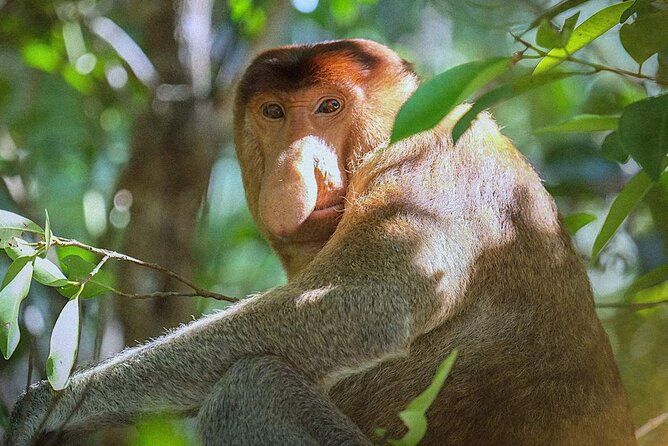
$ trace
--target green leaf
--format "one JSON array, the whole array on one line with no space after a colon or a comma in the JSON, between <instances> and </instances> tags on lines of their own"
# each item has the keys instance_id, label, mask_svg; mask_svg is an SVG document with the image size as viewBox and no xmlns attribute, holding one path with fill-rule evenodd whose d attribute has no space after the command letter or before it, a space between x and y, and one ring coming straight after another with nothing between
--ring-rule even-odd
<instances>
[{"instance_id":1,"label":"green leaf","mask_svg":"<svg viewBox=\"0 0 668 446\"><path fill-rule=\"evenodd\" d=\"M626 22L630 16L636 13L640 10L646 7L652 0L635 0L631 6L627 9L623 13L620 18L620 24Z\"/></svg>"},{"instance_id":2,"label":"green leaf","mask_svg":"<svg viewBox=\"0 0 668 446\"><path fill-rule=\"evenodd\" d=\"M624 24L619 31L620 39L623 46L630 56L640 65L653 55L668 47L668 10L664 10L648 14L639 15L637 19L632 23Z\"/></svg>"},{"instance_id":3,"label":"green leaf","mask_svg":"<svg viewBox=\"0 0 668 446\"><path fill-rule=\"evenodd\" d=\"M47 259L37 256L37 251L25 241L16 237L12 237L7 243L5 250L8 255L13 261L20 257L32 257L34 268L34 279L47 286L58 287L66 285L69 282L60 269L54 263Z\"/></svg>"},{"instance_id":4,"label":"green leaf","mask_svg":"<svg viewBox=\"0 0 668 446\"><path fill-rule=\"evenodd\" d=\"M420 86L400 109L396 118L391 138L391 142L393 143L435 126L456 106L465 100L473 93L508 69L510 62L510 58L493 58L480 61L471 62L456 66L434 77Z\"/></svg>"},{"instance_id":5,"label":"green leaf","mask_svg":"<svg viewBox=\"0 0 668 446\"><path fill-rule=\"evenodd\" d=\"M652 97L630 104L623 110L619 125L619 138L627 152L631 155L652 179L657 180L665 168L665 158L668 153L668 93L661 96Z\"/></svg>"},{"instance_id":6,"label":"green leaf","mask_svg":"<svg viewBox=\"0 0 668 446\"><path fill-rule=\"evenodd\" d=\"M642 290L653 287L666 281L668 281L668 265L660 265L660 266L652 270L635 280L629 287L625 293L625 296L631 296Z\"/></svg>"},{"instance_id":7,"label":"green leaf","mask_svg":"<svg viewBox=\"0 0 668 446\"><path fill-rule=\"evenodd\" d=\"M557 47L564 47L570 38L574 29L581 12L577 12L566 19L563 26L560 30L548 20L545 19L539 28L536 35L536 40L537 44L545 48L551 49Z\"/></svg>"},{"instance_id":8,"label":"green leaf","mask_svg":"<svg viewBox=\"0 0 668 446\"><path fill-rule=\"evenodd\" d=\"M575 235L581 228L592 222L596 220L596 218L594 215L587 213L575 213L570 215L563 217L563 221L564 225L568 231L571 235Z\"/></svg>"},{"instance_id":9,"label":"green leaf","mask_svg":"<svg viewBox=\"0 0 668 446\"><path fill-rule=\"evenodd\" d=\"M522 94L547 84L561 80L573 76L585 74L581 72L552 72L550 73L542 73L538 75L524 75L514 79L509 83L496 88L486 93L479 97L468 112L464 114L454 127L452 133L453 141L456 143L463 133L470 127L471 123L478 115L481 112L493 105L518 96Z\"/></svg>"},{"instance_id":10,"label":"green leaf","mask_svg":"<svg viewBox=\"0 0 668 446\"><path fill-rule=\"evenodd\" d=\"M54 390L62 390L67 386L70 374L75 361L78 349L79 335L80 304L78 296L75 297L66 303L57 319L52 332L50 343L50 352L46 364L47 378Z\"/></svg>"},{"instance_id":11,"label":"green leaf","mask_svg":"<svg viewBox=\"0 0 668 446\"><path fill-rule=\"evenodd\" d=\"M37 41L33 41L24 45L21 49L21 55L26 65L49 73L53 73L60 63L61 57L52 47L43 43Z\"/></svg>"},{"instance_id":12,"label":"green leaf","mask_svg":"<svg viewBox=\"0 0 668 446\"><path fill-rule=\"evenodd\" d=\"M632 178L623 188L613 202L602 227L594 242L592 256L592 262L595 262L599 254L615 233L619 227L630 213L643 198L652 186L652 182L649 176L645 172L641 171Z\"/></svg>"},{"instance_id":13,"label":"green leaf","mask_svg":"<svg viewBox=\"0 0 668 446\"><path fill-rule=\"evenodd\" d=\"M532 29L541 24L543 20L549 20L565 11L573 8L589 0L566 0L558 3L544 12L533 21L525 31L526 32Z\"/></svg>"},{"instance_id":14,"label":"green leaf","mask_svg":"<svg viewBox=\"0 0 668 446\"><path fill-rule=\"evenodd\" d=\"M428 424L425 414L419 411L407 409L399 413L399 417L408 428L408 432L400 440L388 440L388 444L395 446L413 446L418 445L426 433Z\"/></svg>"},{"instance_id":15,"label":"green leaf","mask_svg":"<svg viewBox=\"0 0 668 446\"><path fill-rule=\"evenodd\" d=\"M129 446L153 446L157 445L164 446L187 446L193 444L184 431L183 426L175 420L167 415L149 415L141 418L136 424L137 432Z\"/></svg>"},{"instance_id":16,"label":"green leaf","mask_svg":"<svg viewBox=\"0 0 668 446\"><path fill-rule=\"evenodd\" d=\"M623 164L627 162L629 157L628 153L621 142L619 138L619 133L615 131L607 135L604 140L602 144L602 154L606 159L617 162Z\"/></svg>"},{"instance_id":17,"label":"green leaf","mask_svg":"<svg viewBox=\"0 0 668 446\"><path fill-rule=\"evenodd\" d=\"M561 46L561 36L559 30L550 20L544 19L540 25L537 31L536 38L536 43L541 47L549 49Z\"/></svg>"},{"instance_id":18,"label":"green leaf","mask_svg":"<svg viewBox=\"0 0 668 446\"><path fill-rule=\"evenodd\" d=\"M15 236L19 236L24 232L29 232L39 234L43 234L42 229L32 221L26 218L8 211L0 209L0 246L4 247L8 239Z\"/></svg>"},{"instance_id":19,"label":"green leaf","mask_svg":"<svg viewBox=\"0 0 668 446\"><path fill-rule=\"evenodd\" d=\"M29 245L27 241L24 240L17 237L12 237L6 240L4 249L8 256L13 260L15 260L20 257L32 257L37 255L36 249Z\"/></svg>"},{"instance_id":20,"label":"green leaf","mask_svg":"<svg viewBox=\"0 0 668 446\"><path fill-rule=\"evenodd\" d=\"M106 271L100 270L94 277L88 280L83 291L79 293L79 285L75 284L65 285L57 290L62 295L71 298L78 294L83 299L99 296L113 290L111 275ZM64 265L69 280L81 282L87 279L90 273L92 272L96 265L83 259L76 255L71 255L61 259L61 264Z\"/></svg>"},{"instance_id":21,"label":"green leaf","mask_svg":"<svg viewBox=\"0 0 668 446\"><path fill-rule=\"evenodd\" d=\"M33 269L33 265L30 257L22 257L17 259L11 264L6 273L0 292L0 350L5 359L9 359L18 345L20 338L20 331L18 323L19 310L21 302L27 295L29 291Z\"/></svg>"},{"instance_id":22,"label":"green leaf","mask_svg":"<svg viewBox=\"0 0 668 446\"><path fill-rule=\"evenodd\" d=\"M668 295L668 281L665 281L653 286L639 290L633 294L632 299L629 299L631 303L651 303L660 301L665 300Z\"/></svg>"},{"instance_id":23,"label":"green leaf","mask_svg":"<svg viewBox=\"0 0 668 446\"><path fill-rule=\"evenodd\" d=\"M61 287L67 285L69 281L68 280L58 266L46 258L36 257L34 261L34 279L45 286L56 287Z\"/></svg>"},{"instance_id":24,"label":"green leaf","mask_svg":"<svg viewBox=\"0 0 668 446\"><path fill-rule=\"evenodd\" d=\"M561 33L561 40L562 46L565 46L569 40L577 24L579 17L580 13L579 11L574 14L566 19L562 28Z\"/></svg>"},{"instance_id":25,"label":"green leaf","mask_svg":"<svg viewBox=\"0 0 668 446\"><path fill-rule=\"evenodd\" d=\"M53 235L51 229L49 215L47 210L45 208L45 223L44 232L45 248L44 255L46 255L46 253L51 245Z\"/></svg>"},{"instance_id":26,"label":"green leaf","mask_svg":"<svg viewBox=\"0 0 668 446\"><path fill-rule=\"evenodd\" d=\"M621 2L603 9L599 11L590 17L574 30L569 40L563 48L554 48L538 63L534 70L534 74L542 73L547 71L562 63L565 59L587 45L619 23L620 16L625 10L631 6L631 2Z\"/></svg>"},{"instance_id":27,"label":"green leaf","mask_svg":"<svg viewBox=\"0 0 668 446\"><path fill-rule=\"evenodd\" d=\"M89 262L96 262L97 255L89 251L79 247L75 246L64 246L56 245L56 252L58 256L59 261L62 263L65 258L69 256L76 256L81 258Z\"/></svg>"},{"instance_id":28,"label":"green leaf","mask_svg":"<svg viewBox=\"0 0 668 446\"><path fill-rule=\"evenodd\" d=\"M536 131L539 132L554 132L558 133L579 132L592 132L610 130L616 130L620 116L586 114L582 114L571 118L558 124L541 128Z\"/></svg>"},{"instance_id":29,"label":"green leaf","mask_svg":"<svg viewBox=\"0 0 668 446\"><path fill-rule=\"evenodd\" d=\"M399 416L408 429L404 437L398 440L388 440L389 444L397 446L413 446L418 444L426 434L427 426L426 412L434 401L442 387L457 357L457 351L455 348L445 359L438 368L431 384L423 392L410 402L405 410L400 412Z\"/></svg>"}]
</instances>

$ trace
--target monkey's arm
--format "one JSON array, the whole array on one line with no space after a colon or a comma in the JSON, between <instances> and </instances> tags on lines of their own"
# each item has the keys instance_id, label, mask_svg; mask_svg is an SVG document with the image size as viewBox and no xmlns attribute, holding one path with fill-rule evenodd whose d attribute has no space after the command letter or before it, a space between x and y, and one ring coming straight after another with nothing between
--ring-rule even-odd
<instances>
[{"instance_id":1,"label":"monkey's arm","mask_svg":"<svg viewBox=\"0 0 668 446\"><path fill-rule=\"evenodd\" d=\"M287 285L251 298L224 311L208 316L172 332L148 344L130 349L91 369L74 374L69 385L55 400L47 384L41 382L28 395L29 406L17 426L15 445L23 444L37 429L53 400L53 409L43 426L46 431L57 429L66 421L69 427L89 427L104 423L127 422L140 413L161 412L182 412L196 409L210 389L239 357L261 354L274 354L285 358L297 369L317 383L322 383L344 370L359 368L406 349L414 337L422 333L426 321L435 309L426 303L430 292L435 303L437 295L430 287L430 280L412 261L419 253L418 239L409 225L391 213L380 221L361 220L359 224L347 224L348 232L336 236L304 273Z\"/></svg>"}]
</instances>

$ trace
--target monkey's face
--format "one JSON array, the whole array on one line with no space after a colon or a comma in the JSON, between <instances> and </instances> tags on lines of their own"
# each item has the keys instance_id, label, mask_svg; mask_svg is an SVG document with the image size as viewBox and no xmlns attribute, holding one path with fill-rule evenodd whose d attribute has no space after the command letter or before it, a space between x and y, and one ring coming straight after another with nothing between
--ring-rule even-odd
<instances>
[{"instance_id":1,"label":"monkey's face","mask_svg":"<svg viewBox=\"0 0 668 446\"><path fill-rule=\"evenodd\" d=\"M333 234L346 206L345 197L349 181L355 173L354 161L388 141L397 110L417 86L417 78L407 63L391 50L375 42L354 39L283 47L263 52L251 63L240 81L235 102L235 141L250 212L281 257L289 275L294 274L309 261Z\"/></svg>"},{"instance_id":2,"label":"monkey's face","mask_svg":"<svg viewBox=\"0 0 668 446\"><path fill-rule=\"evenodd\" d=\"M260 182L258 210L263 225L275 236L284 240L304 242L325 241L331 236L343 212L347 181L346 166L351 150L351 138L355 105L360 99L354 89L344 90L333 85L321 84L291 92L261 93L254 97L249 105L262 157L264 161L263 177Z\"/></svg>"}]
</instances>

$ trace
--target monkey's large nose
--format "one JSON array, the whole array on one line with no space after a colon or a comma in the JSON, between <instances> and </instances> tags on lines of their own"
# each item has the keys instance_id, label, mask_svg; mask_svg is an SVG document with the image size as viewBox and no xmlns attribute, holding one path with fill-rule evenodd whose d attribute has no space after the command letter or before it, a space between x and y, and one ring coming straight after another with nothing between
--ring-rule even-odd
<instances>
[{"instance_id":1,"label":"monkey's large nose","mask_svg":"<svg viewBox=\"0 0 668 446\"><path fill-rule=\"evenodd\" d=\"M279 237L290 237L298 231L301 225L314 210L328 208L341 203L345 188L344 180L336 153L320 138L310 135L293 142L286 150L279 152L275 159L266 159L264 178L261 185L259 201L260 218L270 232Z\"/></svg>"}]
</instances>

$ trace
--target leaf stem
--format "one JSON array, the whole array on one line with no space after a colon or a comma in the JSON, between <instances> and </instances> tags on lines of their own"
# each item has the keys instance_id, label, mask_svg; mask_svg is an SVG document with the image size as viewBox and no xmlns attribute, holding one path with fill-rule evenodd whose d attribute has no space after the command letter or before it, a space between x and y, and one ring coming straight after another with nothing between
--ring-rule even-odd
<instances>
[{"instance_id":1,"label":"leaf stem","mask_svg":"<svg viewBox=\"0 0 668 446\"><path fill-rule=\"evenodd\" d=\"M201 296L229 302L237 302L239 299L204 289L198 286L188 279L158 264L143 261L130 256L102 248L98 248L85 244L73 239L69 239L53 236L52 245L77 247L96 254L103 256L103 258L85 280L83 283L88 282L99 270L107 260L112 259L129 262L145 268L152 269L172 278L184 284L193 290L193 293L172 291L174 292L158 292L146 294L134 294L123 292L119 290L111 289L114 293L125 297L138 298L167 297L181 296L192 297Z\"/></svg>"}]
</instances>

